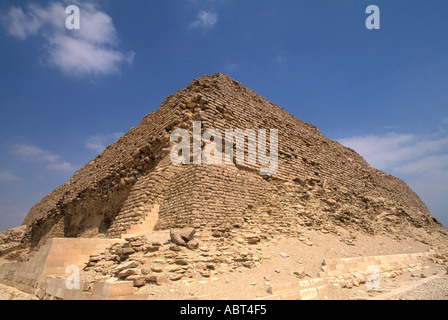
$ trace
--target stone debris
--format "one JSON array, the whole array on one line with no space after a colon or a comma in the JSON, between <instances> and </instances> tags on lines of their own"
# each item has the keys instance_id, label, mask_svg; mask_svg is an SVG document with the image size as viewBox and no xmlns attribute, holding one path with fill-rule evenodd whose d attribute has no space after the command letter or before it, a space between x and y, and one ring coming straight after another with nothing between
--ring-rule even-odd
<instances>
[{"instance_id":1,"label":"stone debris","mask_svg":"<svg viewBox=\"0 0 448 320\"><path fill-rule=\"evenodd\" d=\"M241 268L250 269L258 267L262 262L263 254L254 243L246 249L246 242L239 243L233 239L246 239L253 238L253 234L235 232L229 233L228 237L217 238L210 232L201 234L201 241L193 238L196 233L195 228L184 228L182 229L171 229L168 238L162 242L156 242L149 240L144 236L125 237L123 241L112 245L101 254L92 255L84 268L85 272L93 273L92 282L104 276L113 277L120 281L133 281L135 287L141 287L147 284L154 284L160 286L169 281L178 281L188 279L195 279L201 281L200 279L213 279L218 282L216 275L220 272L233 272ZM184 246L173 243L180 237L184 242L190 239ZM123 250L127 248L142 248L142 250L135 250L129 253ZM261 243L261 238L257 237L257 242ZM200 242L207 245L200 246Z\"/></svg>"},{"instance_id":2,"label":"stone debris","mask_svg":"<svg viewBox=\"0 0 448 320\"><path fill-rule=\"evenodd\" d=\"M295 271L294 270L293 274L300 279L304 279L307 275L306 271L303 269L299 269L301 270Z\"/></svg>"},{"instance_id":3,"label":"stone debris","mask_svg":"<svg viewBox=\"0 0 448 320\"><path fill-rule=\"evenodd\" d=\"M196 231L195 229L191 227L187 227L180 230L179 233L182 238L185 242L189 242L189 241L193 240L193 237Z\"/></svg>"}]
</instances>

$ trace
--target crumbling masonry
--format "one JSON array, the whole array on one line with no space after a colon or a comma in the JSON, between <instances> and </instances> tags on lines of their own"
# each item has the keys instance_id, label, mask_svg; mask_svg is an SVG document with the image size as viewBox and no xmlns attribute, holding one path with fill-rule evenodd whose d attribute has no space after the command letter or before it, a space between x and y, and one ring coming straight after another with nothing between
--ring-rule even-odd
<instances>
[{"instance_id":1,"label":"crumbling masonry","mask_svg":"<svg viewBox=\"0 0 448 320\"><path fill-rule=\"evenodd\" d=\"M384 231L410 233L417 228L432 232L442 228L421 200L403 181L373 168L357 153L326 137L315 127L302 121L225 75L217 74L196 79L186 88L168 97L157 110L145 116L141 123L132 129L76 173L67 183L57 188L32 208L25 220L28 242L33 248L54 237L97 237L118 238L133 226L143 223L154 207L158 208L152 229L158 230L191 226L210 229L243 228L256 229L266 233L278 233L297 234L304 227L337 233L340 228L354 228L371 234ZM201 121L203 130L214 128L223 132L227 129L277 129L279 147L278 172L272 176L260 176L260 165L173 165L170 159L171 142L170 135L174 129L181 128L192 131L193 121Z\"/></svg>"}]
</instances>

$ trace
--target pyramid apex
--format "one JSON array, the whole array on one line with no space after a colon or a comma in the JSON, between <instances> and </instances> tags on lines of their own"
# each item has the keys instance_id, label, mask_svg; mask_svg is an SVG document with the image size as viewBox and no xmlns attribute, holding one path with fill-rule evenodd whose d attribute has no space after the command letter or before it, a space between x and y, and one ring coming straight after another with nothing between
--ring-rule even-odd
<instances>
[{"instance_id":1,"label":"pyramid apex","mask_svg":"<svg viewBox=\"0 0 448 320\"><path fill-rule=\"evenodd\" d=\"M193 80L188 87L190 89L194 87L199 87L203 89L215 87L216 88L232 87L237 86L243 87L243 85L226 74L222 73L216 73L211 75L205 74L201 77Z\"/></svg>"}]
</instances>

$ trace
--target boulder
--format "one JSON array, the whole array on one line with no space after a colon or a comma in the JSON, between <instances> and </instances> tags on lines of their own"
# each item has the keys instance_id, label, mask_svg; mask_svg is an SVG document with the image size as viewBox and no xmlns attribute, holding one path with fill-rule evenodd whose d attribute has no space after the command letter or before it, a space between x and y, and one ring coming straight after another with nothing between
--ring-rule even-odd
<instances>
[{"instance_id":1,"label":"boulder","mask_svg":"<svg viewBox=\"0 0 448 320\"><path fill-rule=\"evenodd\" d=\"M123 270L118 273L118 276L120 279L130 277L128 276L137 275L141 275L142 273L140 269L132 268L131 269L127 269Z\"/></svg>"},{"instance_id":2,"label":"boulder","mask_svg":"<svg viewBox=\"0 0 448 320\"><path fill-rule=\"evenodd\" d=\"M112 270L113 273L118 273L126 269L131 269L136 268L139 264L139 262L135 261L128 261L130 262L126 262L119 265Z\"/></svg>"},{"instance_id":3,"label":"boulder","mask_svg":"<svg viewBox=\"0 0 448 320\"><path fill-rule=\"evenodd\" d=\"M171 241L177 245L182 246L186 246L186 242L185 241L182 237L179 231L177 230L171 229L170 231L170 235Z\"/></svg>"},{"instance_id":4,"label":"boulder","mask_svg":"<svg viewBox=\"0 0 448 320\"><path fill-rule=\"evenodd\" d=\"M127 281L133 281L133 286L136 287L141 287L145 285L146 283L146 277L141 275L131 275L126 278Z\"/></svg>"},{"instance_id":5,"label":"boulder","mask_svg":"<svg viewBox=\"0 0 448 320\"><path fill-rule=\"evenodd\" d=\"M146 281L150 283L154 283L158 285L161 285L167 282L168 280L166 276L162 275L158 274L160 275L150 275L146 276Z\"/></svg>"},{"instance_id":6,"label":"boulder","mask_svg":"<svg viewBox=\"0 0 448 320\"><path fill-rule=\"evenodd\" d=\"M188 228L184 228L179 232L182 238L187 242L193 239L193 237L195 233L195 229L191 227L186 227Z\"/></svg>"},{"instance_id":7,"label":"boulder","mask_svg":"<svg viewBox=\"0 0 448 320\"><path fill-rule=\"evenodd\" d=\"M174 275L170 275L170 280L173 281L177 281L181 279L182 279L183 275L181 274L172 274Z\"/></svg>"},{"instance_id":8,"label":"boulder","mask_svg":"<svg viewBox=\"0 0 448 320\"><path fill-rule=\"evenodd\" d=\"M193 239L193 240L188 241L187 245L186 245L188 249L193 250L198 249L199 247L199 243L198 241Z\"/></svg>"}]
</instances>

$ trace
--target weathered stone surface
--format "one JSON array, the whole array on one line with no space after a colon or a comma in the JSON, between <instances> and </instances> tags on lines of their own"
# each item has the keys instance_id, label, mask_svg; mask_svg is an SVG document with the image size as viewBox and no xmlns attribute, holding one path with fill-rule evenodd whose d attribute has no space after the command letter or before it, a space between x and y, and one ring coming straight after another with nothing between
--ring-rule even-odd
<instances>
[{"instance_id":1,"label":"weathered stone surface","mask_svg":"<svg viewBox=\"0 0 448 320\"><path fill-rule=\"evenodd\" d=\"M127 281L133 281L133 286L136 287L141 287L145 285L146 283L146 277L142 275L131 275L126 278Z\"/></svg>"},{"instance_id":2,"label":"weathered stone surface","mask_svg":"<svg viewBox=\"0 0 448 320\"><path fill-rule=\"evenodd\" d=\"M114 274L115 273L118 273L126 269L133 269L139 266L139 262L135 261L128 261L126 262L121 264L116 267L112 270Z\"/></svg>"},{"instance_id":3,"label":"weathered stone surface","mask_svg":"<svg viewBox=\"0 0 448 320\"><path fill-rule=\"evenodd\" d=\"M306 276L307 275L304 269L300 269L298 270L293 272L293 274L297 276L300 279L304 279Z\"/></svg>"},{"instance_id":4,"label":"weathered stone surface","mask_svg":"<svg viewBox=\"0 0 448 320\"><path fill-rule=\"evenodd\" d=\"M122 248L121 255L128 255L132 254L136 252L135 249L134 249L130 247L126 248Z\"/></svg>"},{"instance_id":5,"label":"weathered stone surface","mask_svg":"<svg viewBox=\"0 0 448 320\"><path fill-rule=\"evenodd\" d=\"M185 241L182 237L179 231L180 230L176 230L172 229L170 231L170 235L172 242L176 244L177 245L182 246L186 246L186 242Z\"/></svg>"},{"instance_id":6,"label":"weathered stone surface","mask_svg":"<svg viewBox=\"0 0 448 320\"><path fill-rule=\"evenodd\" d=\"M188 261L185 259L176 259L174 262L175 264L183 266L181 265L188 265Z\"/></svg>"},{"instance_id":7,"label":"weathered stone surface","mask_svg":"<svg viewBox=\"0 0 448 320\"><path fill-rule=\"evenodd\" d=\"M126 269L119 272L118 275L119 278L127 278L128 276L137 275L141 275L142 273L140 269L134 268L130 268L132 269Z\"/></svg>"},{"instance_id":8,"label":"weathered stone surface","mask_svg":"<svg viewBox=\"0 0 448 320\"><path fill-rule=\"evenodd\" d=\"M261 239L258 235L254 234L249 234L245 236L245 238L247 242L247 243L252 244L256 244L260 242L261 240Z\"/></svg>"},{"instance_id":9,"label":"weathered stone surface","mask_svg":"<svg viewBox=\"0 0 448 320\"><path fill-rule=\"evenodd\" d=\"M167 280L166 276L162 275L157 275L155 281L155 282L157 285L161 285L165 283L167 283L168 279Z\"/></svg>"},{"instance_id":10,"label":"weathered stone surface","mask_svg":"<svg viewBox=\"0 0 448 320\"><path fill-rule=\"evenodd\" d=\"M174 274L170 275L170 280L173 281L177 281L183 278L183 275L179 274Z\"/></svg>"},{"instance_id":11,"label":"weathered stone surface","mask_svg":"<svg viewBox=\"0 0 448 320\"><path fill-rule=\"evenodd\" d=\"M143 247L143 251L146 252L154 252L159 251L160 247L161 246L155 246L151 244L152 245L144 245Z\"/></svg>"},{"instance_id":12,"label":"weathered stone surface","mask_svg":"<svg viewBox=\"0 0 448 320\"><path fill-rule=\"evenodd\" d=\"M16 228L5 230L7 231L0 232L0 257L6 256L11 253L18 252L18 256L20 256L20 250L23 249L24 245L23 241L26 234L26 226L21 226ZM13 254L8 258L13 258L16 256Z\"/></svg>"},{"instance_id":13,"label":"weathered stone surface","mask_svg":"<svg viewBox=\"0 0 448 320\"><path fill-rule=\"evenodd\" d=\"M188 241L187 245L186 245L188 249L193 250L198 249L200 244L199 243L198 241L193 239L193 240Z\"/></svg>"},{"instance_id":14,"label":"weathered stone surface","mask_svg":"<svg viewBox=\"0 0 448 320\"><path fill-rule=\"evenodd\" d=\"M206 263L201 262L197 262L199 263L196 263L195 267L197 268L195 269L201 270L205 270L207 267Z\"/></svg>"},{"instance_id":15,"label":"weathered stone surface","mask_svg":"<svg viewBox=\"0 0 448 320\"><path fill-rule=\"evenodd\" d=\"M187 227L180 230L179 232L182 238L187 242L193 239L193 237L195 233L195 229L191 227Z\"/></svg>"},{"instance_id":16,"label":"weathered stone surface","mask_svg":"<svg viewBox=\"0 0 448 320\"><path fill-rule=\"evenodd\" d=\"M151 271L158 273L159 273L163 272L162 268L156 266L152 266L151 269Z\"/></svg>"}]
</instances>

